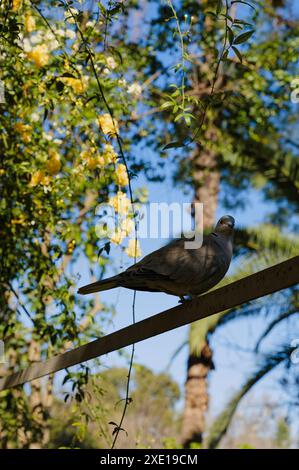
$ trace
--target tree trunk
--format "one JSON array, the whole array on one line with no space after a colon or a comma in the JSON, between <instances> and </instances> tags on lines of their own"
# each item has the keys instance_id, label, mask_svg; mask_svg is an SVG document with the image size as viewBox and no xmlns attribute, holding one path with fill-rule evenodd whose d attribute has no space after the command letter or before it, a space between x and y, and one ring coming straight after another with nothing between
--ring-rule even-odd
<instances>
[{"instance_id":1,"label":"tree trunk","mask_svg":"<svg viewBox=\"0 0 299 470\"><path fill-rule=\"evenodd\" d=\"M190 350L187 367L187 377L185 385L185 399L182 428L182 443L185 448L190 447L191 442L201 444L203 439L203 435L205 428L205 416L207 409L209 400L207 384L207 377L210 371L213 367L212 356L212 351L206 341L199 355L195 355ZM218 199L220 176L217 168L216 155L207 150L203 151L198 147L193 159L193 177L195 185L194 202L201 202L204 204L203 211L203 224L204 228L209 228L214 225ZM206 139L213 139L214 136L211 130L205 136Z\"/></svg>"},{"instance_id":2,"label":"tree trunk","mask_svg":"<svg viewBox=\"0 0 299 470\"><path fill-rule=\"evenodd\" d=\"M185 386L185 404L183 417L182 436L182 441L184 448L189 448L192 442L202 444L202 438L205 427L205 414L207 410L208 404L207 376L212 367L212 352L207 342L202 349L200 355L190 354L188 361L188 365L187 378Z\"/></svg>"}]
</instances>

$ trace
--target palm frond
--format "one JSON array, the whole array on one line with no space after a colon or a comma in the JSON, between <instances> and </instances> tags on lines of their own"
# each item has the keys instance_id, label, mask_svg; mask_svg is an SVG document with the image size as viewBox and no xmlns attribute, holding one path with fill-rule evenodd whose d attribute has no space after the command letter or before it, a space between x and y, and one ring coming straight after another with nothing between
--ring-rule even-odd
<instances>
[{"instance_id":1,"label":"palm frond","mask_svg":"<svg viewBox=\"0 0 299 470\"><path fill-rule=\"evenodd\" d=\"M173 362L176 358L182 351L187 345L188 347L188 341L186 340L179 346L171 356L167 365L165 369L167 372L171 366Z\"/></svg>"},{"instance_id":2,"label":"palm frond","mask_svg":"<svg viewBox=\"0 0 299 470\"><path fill-rule=\"evenodd\" d=\"M255 385L281 363L289 359L291 354L294 349L289 346L284 346L282 349L266 356L265 357L260 366L244 384L240 391L235 394L230 401L227 406L214 422L210 430L207 440L207 444L208 448L216 448L224 434L225 434L231 422L237 407L242 399L253 387Z\"/></svg>"},{"instance_id":3,"label":"palm frond","mask_svg":"<svg viewBox=\"0 0 299 470\"><path fill-rule=\"evenodd\" d=\"M237 252L246 250L260 253L266 250L268 251L284 253L287 258L297 255L299 251L299 237L294 234L287 235L281 232L281 230L276 226L272 224L261 224L261 225L244 229L235 230L235 244Z\"/></svg>"},{"instance_id":4,"label":"palm frond","mask_svg":"<svg viewBox=\"0 0 299 470\"><path fill-rule=\"evenodd\" d=\"M256 345L255 350L257 353L259 349L262 342L268 335L273 329L276 326L281 322L293 315L295 315L299 313L299 312L298 308L295 308L281 314L271 322L270 323L264 331L260 337Z\"/></svg>"}]
</instances>

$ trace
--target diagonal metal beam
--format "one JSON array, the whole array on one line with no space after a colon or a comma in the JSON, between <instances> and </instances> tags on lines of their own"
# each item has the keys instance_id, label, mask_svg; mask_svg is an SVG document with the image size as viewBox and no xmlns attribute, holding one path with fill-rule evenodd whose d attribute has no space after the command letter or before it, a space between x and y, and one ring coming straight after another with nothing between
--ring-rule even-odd
<instances>
[{"instance_id":1,"label":"diagonal metal beam","mask_svg":"<svg viewBox=\"0 0 299 470\"><path fill-rule=\"evenodd\" d=\"M245 303L286 288L293 286L299 282L299 255L286 261L256 273L199 297L193 300L187 301L183 304L160 313L84 345L59 355L53 357L43 362L35 363L21 371L0 379L0 390L7 389L89 360L171 330Z\"/></svg>"}]
</instances>

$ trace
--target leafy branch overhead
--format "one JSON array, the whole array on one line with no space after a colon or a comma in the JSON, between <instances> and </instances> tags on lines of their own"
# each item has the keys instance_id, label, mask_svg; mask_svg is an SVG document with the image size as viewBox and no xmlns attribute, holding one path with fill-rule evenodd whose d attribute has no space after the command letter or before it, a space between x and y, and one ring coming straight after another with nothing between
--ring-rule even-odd
<instances>
[{"instance_id":1,"label":"leafy branch overhead","mask_svg":"<svg viewBox=\"0 0 299 470\"><path fill-rule=\"evenodd\" d=\"M193 16L184 15L184 19L180 22L179 18L172 2L168 0L168 4L172 15L164 21L175 20L175 29L173 33L173 38L179 37L180 61L171 67L175 74L181 73L181 84L171 83L168 88L173 92L165 94L166 101L161 104L161 110L166 111L171 108L174 123L183 121L186 126L192 130L192 134L183 141L174 141L164 145L163 150L182 147L194 142L200 141L202 131L208 111L217 98L217 95L222 96L222 92L216 89L216 84L221 64L231 63L230 51L232 50L242 64L243 60L242 53L236 46L246 43L254 33L253 28L241 33L239 32L252 26L252 24L241 19L233 18L230 14L230 9L234 1L230 6L228 1L225 2L219 1L215 12L209 11L205 12L206 17L211 17L213 22L217 25L222 36L218 41L219 45L219 49L214 49L215 59L215 63L213 76L209 84L209 89L207 94L204 98L200 99L192 94L192 83L187 82L188 74L192 75L192 70L196 64L193 58L193 54L188 51L188 45L193 46L191 39L196 22Z\"/></svg>"}]
</instances>

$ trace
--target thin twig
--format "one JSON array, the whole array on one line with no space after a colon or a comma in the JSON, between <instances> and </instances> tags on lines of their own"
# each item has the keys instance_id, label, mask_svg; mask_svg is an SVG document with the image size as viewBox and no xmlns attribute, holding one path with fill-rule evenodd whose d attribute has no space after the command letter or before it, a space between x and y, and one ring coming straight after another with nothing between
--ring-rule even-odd
<instances>
[{"instance_id":1,"label":"thin twig","mask_svg":"<svg viewBox=\"0 0 299 470\"><path fill-rule=\"evenodd\" d=\"M193 142L194 142L198 135L201 130L206 118L207 113L211 103L211 99L214 93L216 83L221 62L222 62L223 56L225 52L227 47L228 33L228 21L227 16L229 12L229 9L228 0L226 0L225 19L225 33L223 45L221 53L217 62L213 78L210 92L208 96L207 102L203 112L200 124L194 135L190 141L186 144L188 145Z\"/></svg>"}]
</instances>

